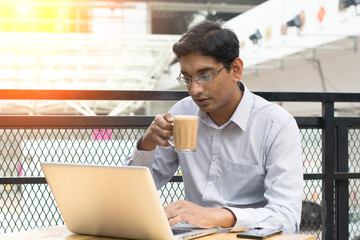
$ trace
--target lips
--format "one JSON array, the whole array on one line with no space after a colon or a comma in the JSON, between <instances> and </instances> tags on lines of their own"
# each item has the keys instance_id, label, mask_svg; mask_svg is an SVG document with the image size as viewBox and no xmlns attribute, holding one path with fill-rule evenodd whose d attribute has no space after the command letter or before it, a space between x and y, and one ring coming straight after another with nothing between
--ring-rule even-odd
<instances>
[{"instance_id":1,"label":"lips","mask_svg":"<svg viewBox=\"0 0 360 240\"><path fill-rule=\"evenodd\" d=\"M199 107L203 107L209 104L209 98L196 98L194 99L197 104Z\"/></svg>"}]
</instances>

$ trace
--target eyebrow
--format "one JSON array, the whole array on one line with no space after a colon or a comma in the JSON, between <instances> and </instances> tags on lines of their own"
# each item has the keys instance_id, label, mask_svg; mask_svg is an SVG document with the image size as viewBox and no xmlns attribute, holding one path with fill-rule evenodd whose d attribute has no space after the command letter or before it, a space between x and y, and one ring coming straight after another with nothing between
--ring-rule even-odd
<instances>
[{"instance_id":1,"label":"eyebrow","mask_svg":"<svg viewBox=\"0 0 360 240\"><path fill-rule=\"evenodd\" d=\"M202 68L196 71L198 73L209 71L214 70L214 67L205 67L203 68ZM186 75L184 74L188 74L191 75L189 73L185 71L181 71L181 74Z\"/></svg>"}]
</instances>

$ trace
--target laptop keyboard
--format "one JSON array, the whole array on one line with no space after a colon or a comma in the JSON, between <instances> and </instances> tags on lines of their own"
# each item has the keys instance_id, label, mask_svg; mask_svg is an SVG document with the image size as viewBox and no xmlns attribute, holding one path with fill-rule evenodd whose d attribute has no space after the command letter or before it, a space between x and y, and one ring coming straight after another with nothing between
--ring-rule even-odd
<instances>
[{"instance_id":1,"label":"laptop keyboard","mask_svg":"<svg viewBox=\"0 0 360 240\"><path fill-rule=\"evenodd\" d=\"M177 235L185 233L192 231L191 229L184 229L172 228L173 235Z\"/></svg>"}]
</instances>

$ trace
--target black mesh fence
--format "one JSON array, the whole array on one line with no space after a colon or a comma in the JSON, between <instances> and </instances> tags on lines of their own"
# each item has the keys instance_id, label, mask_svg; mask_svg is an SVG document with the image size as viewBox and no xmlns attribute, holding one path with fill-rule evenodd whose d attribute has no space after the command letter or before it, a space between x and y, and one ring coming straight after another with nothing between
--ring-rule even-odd
<instances>
[{"instance_id":1,"label":"black mesh fence","mask_svg":"<svg viewBox=\"0 0 360 240\"><path fill-rule=\"evenodd\" d=\"M144 133L144 129L4 129L0 129L0 176L15 177L43 177L40 167L40 161L93 164L114 165L122 165L125 158L130 154L137 139ZM55 201L47 184L1 184L0 189L0 233L60 225L64 223ZM322 179L307 179L304 184L301 229L301 233L317 235L317 239L321 239L322 197ZM309 174L322 173L322 129L301 129L304 173ZM349 240L360 234L360 197L359 193L360 179L349 179ZM360 129L350 129L348 133L349 172L360 172ZM159 191L160 201L165 205L184 197L183 184L175 181L167 184Z\"/></svg>"},{"instance_id":2,"label":"black mesh fence","mask_svg":"<svg viewBox=\"0 0 360 240\"><path fill-rule=\"evenodd\" d=\"M112 165L122 165L125 158L130 154L137 139L144 133L144 129L0 129L0 176L17 177L43 177L39 163L43 161L54 162ZM0 233L44 227L52 226L63 224L63 220L49 188L47 184L2 184L0 187ZM183 186L182 182L170 182L159 191L159 195L164 205L183 198Z\"/></svg>"},{"instance_id":3,"label":"black mesh fence","mask_svg":"<svg viewBox=\"0 0 360 240\"><path fill-rule=\"evenodd\" d=\"M40 166L41 161L55 162L112 165L122 165L125 158L130 154L137 139L144 133L144 129L13 129L0 129L0 137L0 162L1 166L0 171L0 176L31 177L43 177ZM0 218L2 219L0 229L1 233L36 228L52 226L63 224L63 220L47 184L8 184L0 186L1 213ZM304 169L305 173L316 173L321 172L321 130L315 129L302 129ZM317 209L316 207L321 205L321 180L308 180L304 188L304 204L314 203L314 206L305 206L308 211L312 212ZM159 192L160 199L164 205L183 198L183 182L169 182ZM312 214L305 213L302 224L303 232L317 234L320 229L318 218L314 220Z\"/></svg>"},{"instance_id":4,"label":"black mesh fence","mask_svg":"<svg viewBox=\"0 0 360 240\"><path fill-rule=\"evenodd\" d=\"M303 198L302 215L300 228L300 232L306 234L311 234L316 235L319 240L321 236L321 223L322 187L322 180L306 180L304 183ZM303 169L305 175L310 173L314 174L322 172L322 129L301 129L300 131L302 139L303 159Z\"/></svg>"},{"instance_id":5,"label":"black mesh fence","mask_svg":"<svg viewBox=\"0 0 360 240\"><path fill-rule=\"evenodd\" d=\"M349 179L349 190L348 188L349 194L349 239L355 239L355 237L360 236L360 179ZM356 173L360 172L360 129L348 129L348 154L349 158L348 160L349 172Z\"/></svg>"}]
</instances>

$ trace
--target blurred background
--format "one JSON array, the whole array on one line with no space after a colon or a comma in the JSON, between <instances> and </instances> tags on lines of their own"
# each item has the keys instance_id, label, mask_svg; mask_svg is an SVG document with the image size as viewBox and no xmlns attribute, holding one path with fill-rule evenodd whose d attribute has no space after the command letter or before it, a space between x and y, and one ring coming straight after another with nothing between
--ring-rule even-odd
<instances>
[{"instance_id":1,"label":"blurred background","mask_svg":"<svg viewBox=\"0 0 360 240\"><path fill-rule=\"evenodd\" d=\"M241 43L240 55L245 65L242 81L253 91L359 92L360 55L358 50L360 30L360 0L354 0L225 0L221 1L209 0L97 0L0 0L0 88L31 89L81 89L142 90L186 90L175 81L180 69L171 47L189 27L205 19L215 20L220 19L226 21L225 25L236 32ZM106 115L123 115L154 114L160 112L166 112L173 103L114 102L68 101L1 101L0 114L46 115L51 114ZM321 106L314 104L278 103L295 115L319 115ZM360 115L360 107L354 103L336 105L337 114L355 116Z\"/></svg>"}]
</instances>

